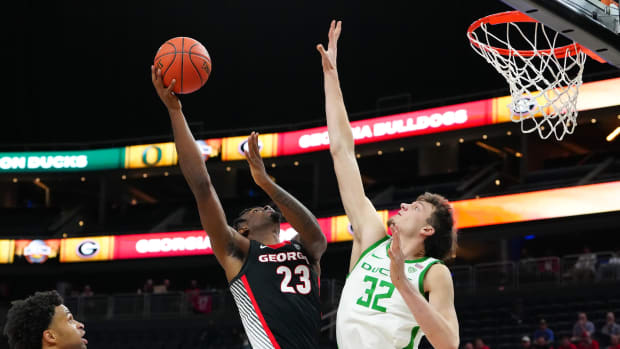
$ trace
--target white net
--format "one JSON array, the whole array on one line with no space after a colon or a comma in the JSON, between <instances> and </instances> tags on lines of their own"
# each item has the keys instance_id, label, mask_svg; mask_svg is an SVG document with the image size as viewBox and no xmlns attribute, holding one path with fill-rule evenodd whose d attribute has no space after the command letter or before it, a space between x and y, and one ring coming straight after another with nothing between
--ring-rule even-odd
<instances>
[{"instance_id":1,"label":"white net","mask_svg":"<svg viewBox=\"0 0 620 349\"><path fill-rule=\"evenodd\" d=\"M541 138L545 139L553 135L560 141L567 134L572 134L577 124L577 99L582 80L583 69L587 56L576 42L560 48L556 44L566 39L558 33L538 22L509 22L490 25L483 23L469 34L471 46L506 79L510 87L512 101L508 106L512 121L520 122L523 133L538 131Z\"/></svg>"}]
</instances>

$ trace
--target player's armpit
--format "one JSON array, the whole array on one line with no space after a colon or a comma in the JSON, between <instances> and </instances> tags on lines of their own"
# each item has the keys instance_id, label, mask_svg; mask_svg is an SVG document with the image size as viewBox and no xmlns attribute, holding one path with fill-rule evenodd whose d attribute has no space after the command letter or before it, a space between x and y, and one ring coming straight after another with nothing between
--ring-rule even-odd
<instances>
[{"instance_id":1,"label":"player's armpit","mask_svg":"<svg viewBox=\"0 0 620 349\"><path fill-rule=\"evenodd\" d=\"M212 185L210 182L204 186L209 186L194 193L198 208L200 218L203 228L209 237L212 249L216 258L225 271L228 280L230 280L238 274L248 253L250 244L248 239L242 236L227 224L225 215L218 198Z\"/></svg>"}]
</instances>

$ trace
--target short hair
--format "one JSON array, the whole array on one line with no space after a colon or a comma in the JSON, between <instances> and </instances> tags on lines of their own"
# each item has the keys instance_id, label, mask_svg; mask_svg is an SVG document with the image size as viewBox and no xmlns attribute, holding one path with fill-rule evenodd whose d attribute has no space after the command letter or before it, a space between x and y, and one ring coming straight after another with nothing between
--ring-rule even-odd
<instances>
[{"instance_id":1,"label":"short hair","mask_svg":"<svg viewBox=\"0 0 620 349\"><path fill-rule=\"evenodd\" d=\"M55 291L47 291L43 292L37 292L33 295L23 300L17 300L12 303L7 315L6 324L4 328L4 334L8 337L9 349L41 349L42 336L44 331L49 328L49 326L55 313L55 307L62 304L63 300L59 293Z\"/></svg>"},{"instance_id":2,"label":"short hair","mask_svg":"<svg viewBox=\"0 0 620 349\"><path fill-rule=\"evenodd\" d=\"M428 237L424 241L424 251L426 256L432 257L441 260L445 260L451 257L450 255L456 246L456 238L454 226L453 209L447 199L440 195L426 192L418 197L415 201L423 201L433 205L433 210L427 221L435 230L434 234Z\"/></svg>"},{"instance_id":3,"label":"short hair","mask_svg":"<svg viewBox=\"0 0 620 349\"><path fill-rule=\"evenodd\" d=\"M233 221L231 225L234 229L238 231L241 224L247 220L244 217L243 219L243 215L252 210L254 207L250 208L247 208L241 211L238 215Z\"/></svg>"}]
</instances>

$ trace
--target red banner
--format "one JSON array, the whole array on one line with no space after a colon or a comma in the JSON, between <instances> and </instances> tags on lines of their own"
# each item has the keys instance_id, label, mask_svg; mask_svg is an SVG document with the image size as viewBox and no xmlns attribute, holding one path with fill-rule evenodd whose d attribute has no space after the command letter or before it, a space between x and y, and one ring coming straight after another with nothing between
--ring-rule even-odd
<instances>
[{"instance_id":1,"label":"red banner","mask_svg":"<svg viewBox=\"0 0 620 349\"><path fill-rule=\"evenodd\" d=\"M433 133L487 125L492 123L492 106L491 99L478 101L393 115L382 117L351 122L351 126L356 144L369 143ZM315 128L277 134L279 135L277 156L289 155L328 149L329 145L327 126Z\"/></svg>"},{"instance_id":2,"label":"red banner","mask_svg":"<svg viewBox=\"0 0 620 349\"><path fill-rule=\"evenodd\" d=\"M212 254L210 241L204 231L201 230L191 231L157 233L126 235L119 235L115 236L114 251L114 259L123 259L152 258L178 256L203 255Z\"/></svg>"}]
</instances>

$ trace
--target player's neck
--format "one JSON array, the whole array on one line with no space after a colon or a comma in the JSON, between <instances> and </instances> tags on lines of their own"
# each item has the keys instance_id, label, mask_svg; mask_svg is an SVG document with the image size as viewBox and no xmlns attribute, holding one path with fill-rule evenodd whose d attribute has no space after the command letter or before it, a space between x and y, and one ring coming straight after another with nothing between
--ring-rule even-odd
<instances>
[{"instance_id":1,"label":"player's neck","mask_svg":"<svg viewBox=\"0 0 620 349\"><path fill-rule=\"evenodd\" d=\"M402 250L405 260L413 260L418 259L424 257L424 240L419 237L409 237L401 236L401 246Z\"/></svg>"},{"instance_id":2,"label":"player's neck","mask_svg":"<svg viewBox=\"0 0 620 349\"><path fill-rule=\"evenodd\" d=\"M278 235L274 232L270 230L266 230L264 231L260 231L250 234L249 237L250 239L255 240L265 245L274 245L279 243L280 241Z\"/></svg>"}]
</instances>

